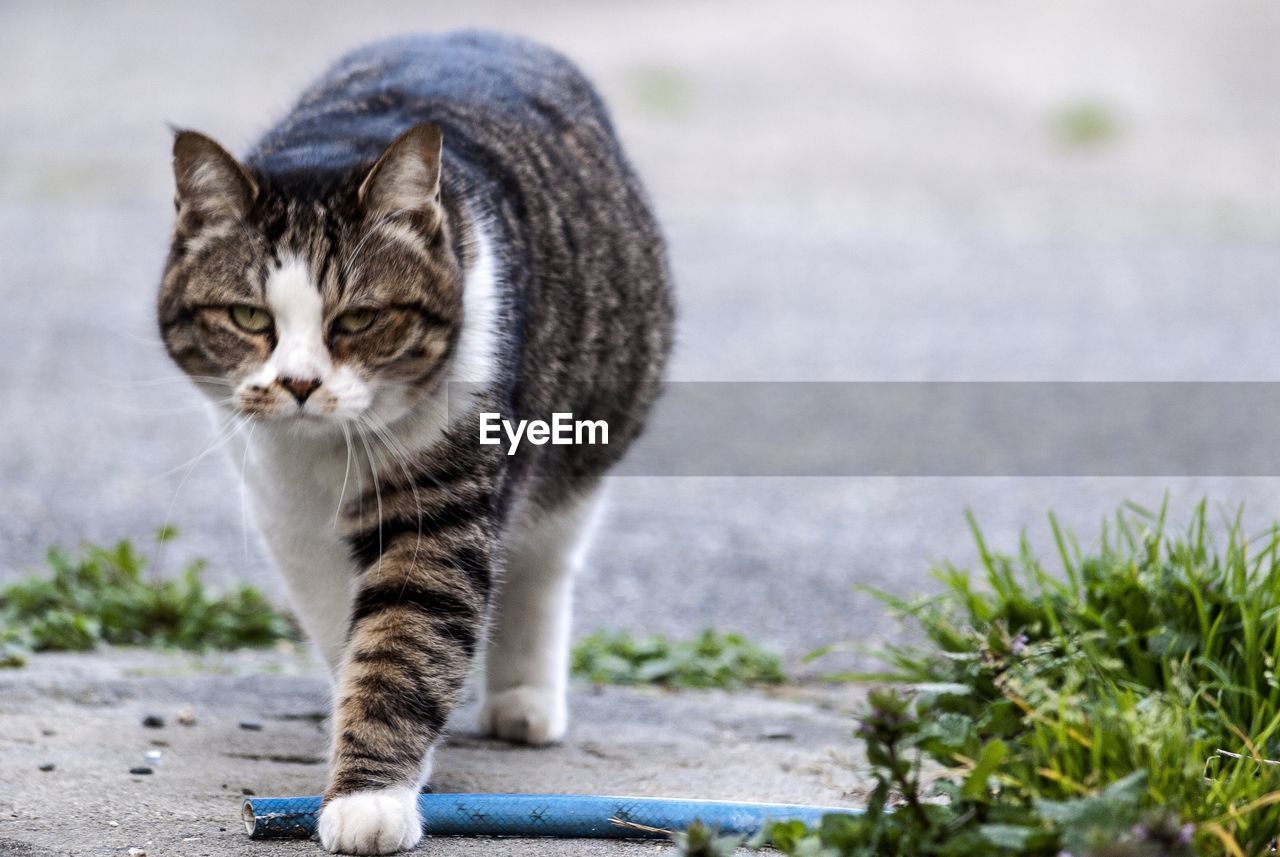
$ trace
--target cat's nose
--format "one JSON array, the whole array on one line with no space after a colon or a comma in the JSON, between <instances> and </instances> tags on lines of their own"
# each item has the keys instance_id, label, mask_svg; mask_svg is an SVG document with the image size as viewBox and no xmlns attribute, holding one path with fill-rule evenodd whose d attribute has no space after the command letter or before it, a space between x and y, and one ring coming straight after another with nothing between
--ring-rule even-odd
<instances>
[{"instance_id":1,"label":"cat's nose","mask_svg":"<svg viewBox=\"0 0 1280 857\"><path fill-rule=\"evenodd\" d=\"M311 394L319 387L321 382L315 379L300 379L288 377L283 377L278 380L293 396L301 406Z\"/></svg>"}]
</instances>

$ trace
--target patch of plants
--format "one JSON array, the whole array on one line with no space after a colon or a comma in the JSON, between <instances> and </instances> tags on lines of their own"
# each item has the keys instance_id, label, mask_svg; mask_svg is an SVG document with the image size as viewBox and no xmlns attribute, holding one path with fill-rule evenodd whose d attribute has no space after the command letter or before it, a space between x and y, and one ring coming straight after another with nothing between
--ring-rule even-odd
<instances>
[{"instance_id":1,"label":"patch of plants","mask_svg":"<svg viewBox=\"0 0 1280 857\"><path fill-rule=\"evenodd\" d=\"M691 641L674 641L662 636L637 637L620 631L598 632L584 637L572 650L572 670L575 675L594 683L631 685L654 684L678 688L739 688L750 685L777 684L787 681L780 657L734 633L722 633L707 629Z\"/></svg>"},{"instance_id":2,"label":"patch of plants","mask_svg":"<svg viewBox=\"0 0 1280 857\"><path fill-rule=\"evenodd\" d=\"M1052 116L1052 129L1054 136L1061 145L1073 149L1098 148L1116 141L1121 134L1121 124L1112 110L1107 105L1092 101L1082 101L1065 105Z\"/></svg>"},{"instance_id":3,"label":"patch of plants","mask_svg":"<svg viewBox=\"0 0 1280 857\"><path fill-rule=\"evenodd\" d=\"M832 677L876 684L856 730L875 782L863 816L827 816L817 829L778 823L748 844L691 829L680 840L684 855L727 854L740 845L772 845L784 854L808 857L903 855L1091 855L1095 857L1212 854L1242 857L1271 853L1280 825L1280 727L1280 528L1246 539L1237 516L1215 528L1202 502L1185 527L1171 528L1164 508L1155 513L1128 505L1104 526L1097 547L1087 552L1052 519L1057 569L1047 569L1024 538L1013 556L991 551L970 518L982 566L977 575L947 565L937 571L941 593L910 601L875 592L882 602L920 626L925 643L890 647L882 652L886 671Z\"/></svg>"},{"instance_id":4,"label":"patch of plants","mask_svg":"<svg viewBox=\"0 0 1280 857\"><path fill-rule=\"evenodd\" d=\"M22 666L26 652L91 650L100 644L165 647L189 650L229 649L267 646L279 640L297 640L297 629L289 617L275 609L260 591L243 583L219 594L210 593L202 581L205 561L193 560L176 579L154 578L145 574L146 559L130 540L121 540L111 547L89 544L73 555L53 547L47 554L48 571L0 589L0 666ZM176 529L166 526L157 532L157 544L177 538Z\"/></svg>"}]
</instances>

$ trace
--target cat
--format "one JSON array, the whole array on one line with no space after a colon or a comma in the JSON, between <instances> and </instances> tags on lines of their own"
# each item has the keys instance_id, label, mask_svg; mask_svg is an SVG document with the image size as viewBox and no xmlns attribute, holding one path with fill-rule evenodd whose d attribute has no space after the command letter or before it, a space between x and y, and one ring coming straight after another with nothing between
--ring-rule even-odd
<instances>
[{"instance_id":1,"label":"cat","mask_svg":"<svg viewBox=\"0 0 1280 857\"><path fill-rule=\"evenodd\" d=\"M415 798L430 774L432 752L481 647L486 647L481 728L500 739L531 744L555 742L565 735L571 581L596 514L602 477L639 433L659 388L672 343L674 310L665 244L645 193L621 149L604 104L583 74L553 50L516 37L470 31L387 39L347 54L305 92L293 108L240 162L207 135L177 130L173 147L176 223L158 298L158 321L166 350L210 401L234 440L233 460L243 470L251 514L285 580L304 630L332 672L334 692L331 769L318 826L321 845L332 853L385 854L414 847L422 834ZM479 442L481 413L519 421L569 413L608 423L607 445L521 444L518 451Z\"/></svg>"}]
</instances>

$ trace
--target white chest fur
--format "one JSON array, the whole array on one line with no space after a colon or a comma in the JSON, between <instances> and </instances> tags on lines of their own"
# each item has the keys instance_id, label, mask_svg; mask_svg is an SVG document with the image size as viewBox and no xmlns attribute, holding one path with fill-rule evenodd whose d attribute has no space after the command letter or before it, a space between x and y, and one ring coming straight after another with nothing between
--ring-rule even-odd
<instances>
[{"instance_id":1,"label":"white chest fur","mask_svg":"<svg viewBox=\"0 0 1280 857\"><path fill-rule=\"evenodd\" d=\"M239 454L246 457L245 476L250 513L286 583L303 627L333 672L337 669L341 657L358 571L341 532L341 507L356 500L372 483L368 462L356 441L349 454L341 438L312 439L258 430Z\"/></svg>"}]
</instances>

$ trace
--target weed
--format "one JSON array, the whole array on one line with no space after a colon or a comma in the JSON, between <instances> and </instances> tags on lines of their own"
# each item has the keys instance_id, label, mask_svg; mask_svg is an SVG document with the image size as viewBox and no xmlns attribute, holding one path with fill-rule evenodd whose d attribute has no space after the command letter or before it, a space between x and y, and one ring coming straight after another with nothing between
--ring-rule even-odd
<instances>
[{"instance_id":1,"label":"weed","mask_svg":"<svg viewBox=\"0 0 1280 857\"><path fill-rule=\"evenodd\" d=\"M281 639L297 639L293 622L274 608L257 589L247 585L238 586L219 596L210 596L201 581L205 561L194 560L176 580L144 580L145 559L131 542L123 539L111 547L87 544L76 557L53 547L46 556L50 572L0 589L0 666L21 666L23 651L86 651L100 644L156 646L193 650L265 646ZM157 542L169 541L177 535L171 526L157 532Z\"/></svg>"},{"instance_id":2,"label":"weed","mask_svg":"<svg viewBox=\"0 0 1280 857\"><path fill-rule=\"evenodd\" d=\"M733 857L744 843L745 837L739 836L723 835L699 822L694 822L686 831L673 833L672 838L681 857Z\"/></svg>"},{"instance_id":3,"label":"weed","mask_svg":"<svg viewBox=\"0 0 1280 857\"><path fill-rule=\"evenodd\" d=\"M688 77L679 69L661 66L643 66L632 69L625 78L631 99L639 110L654 117L676 119L686 116L691 111L693 88Z\"/></svg>"},{"instance_id":4,"label":"weed","mask_svg":"<svg viewBox=\"0 0 1280 857\"><path fill-rule=\"evenodd\" d=\"M1075 149L1097 148L1116 140L1120 132L1119 123L1112 111L1104 105L1092 102L1081 102L1063 107L1052 119L1052 128L1055 138L1064 146Z\"/></svg>"},{"instance_id":5,"label":"weed","mask_svg":"<svg viewBox=\"0 0 1280 857\"><path fill-rule=\"evenodd\" d=\"M692 641L676 642L661 636L637 638L623 632L600 632L587 636L575 646L572 656L572 669L575 674L592 682L624 685L655 684L684 688L738 688L746 685L783 683L786 679L779 657L733 633L721 634L709 629Z\"/></svg>"},{"instance_id":6,"label":"weed","mask_svg":"<svg viewBox=\"0 0 1280 857\"><path fill-rule=\"evenodd\" d=\"M1088 553L1051 518L1061 573L1047 571L1024 539L1015 558L991 551L970 519L983 567L980 578L947 565L938 571L942 593L908 602L880 592L879 599L919 624L927 643L886 649L887 672L838 677L894 685L871 693L858 732L877 784L861 817L828 816L815 831L799 825L775 825L764 838L790 855L1110 855L1267 854L1280 827L1280 767L1266 762L1280 755L1280 528L1252 541L1242 535L1238 515L1216 537L1202 502L1183 532L1171 533L1165 515L1127 506L1103 530L1098 550ZM942 765L943 773L932 785L922 786L924 764Z\"/></svg>"}]
</instances>

